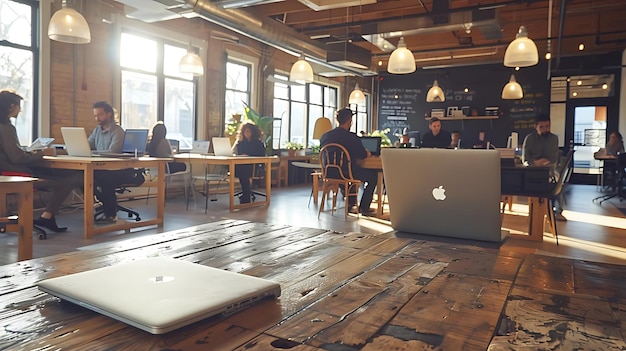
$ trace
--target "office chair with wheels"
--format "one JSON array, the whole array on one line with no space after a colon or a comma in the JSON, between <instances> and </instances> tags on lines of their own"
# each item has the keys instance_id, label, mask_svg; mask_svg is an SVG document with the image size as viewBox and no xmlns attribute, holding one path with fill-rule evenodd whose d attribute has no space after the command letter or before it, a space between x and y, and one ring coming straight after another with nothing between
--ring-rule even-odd
<instances>
[{"instance_id":1,"label":"office chair with wheels","mask_svg":"<svg viewBox=\"0 0 626 351\"><path fill-rule=\"evenodd\" d=\"M607 194L597 197L592 200L594 202L599 200L598 204L601 205L603 202L616 197L621 201L626 197L622 189L625 176L626 160L626 153L620 153L616 156L613 178L613 191L611 194Z\"/></svg>"},{"instance_id":2,"label":"office chair with wheels","mask_svg":"<svg viewBox=\"0 0 626 351\"><path fill-rule=\"evenodd\" d=\"M260 184L264 184L265 176L265 164L258 164L254 165L252 177L250 178L251 188L251 194L250 199L252 203L256 200L256 196L267 197L265 193L254 190L254 186ZM234 194L235 197L239 197L244 194L242 190Z\"/></svg>"},{"instance_id":3,"label":"office chair with wheels","mask_svg":"<svg viewBox=\"0 0 626 351\"><path fill-rule=\"evenodd\" d=\"M322 179L322 193L321 203L318 212L318 218L324 206L327 196L331 191L334 193L331 214L334 214L338 195L341 187L345 194L345 215L346 219L350 210L349 202L349 197L354 196L356 199L355 203L358 203L358 191L361 181L354 178L352 172L352 163L350 155L343 145L335 143L330 143L321 148L319 157L321 165Z\"/></svg>"},{"instance_id":4,"label":"office chair with wheels","mask_svg":"<svg viewBox=\"0 0 626 351\"><path fill-rule=\"evenodd\" d=\"M133 169L125 173L122 179L120 179L120 183L115 190L117 194L123 194L131 191L127 188L133 187L137 187L141 185L145 182L145 175L146 171L143 167L139 169ZM117 204L117 211L127 212L128 218L133 218L134 216L135 221L141 221L140 214L136 211L128 207L119 204L119 201ZM104 210L101 206L94 211L94 219L98 219L104 215ZM97 197L102 192L96 187L94 193Z\"/></svg>"}]
</instances>

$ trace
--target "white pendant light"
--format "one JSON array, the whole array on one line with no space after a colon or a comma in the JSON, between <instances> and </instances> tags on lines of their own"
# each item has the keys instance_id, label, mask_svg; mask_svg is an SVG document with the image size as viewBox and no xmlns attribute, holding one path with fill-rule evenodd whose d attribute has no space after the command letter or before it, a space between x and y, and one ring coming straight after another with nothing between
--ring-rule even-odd
<instances>
[{"instance_id":1,"label":"white pendant light","mask_svg":"<svg viewBox=\"0 0 626 351\"><path fill-rule=\"evenodd\" d=\"M509 82L505 85L502 91L502 99L522 99L523 97L523 91L521 86L516 80L514 76L515 75L511 75Z\"/></svg>"},{"instance_id":2,"label":"white pendant light","mask_svg":"<svg viewBox=\"0 0 626 351\"><path fill-rule=\"evenodd\" d=\"M434 80L433 86L431 87L427 93L426 101L429 102L444 102L445 100L445 96L442 89L439 86L437 80Z\"/></svg>"},{"instance_id":3,"label":"white pendant light","mask_svg":"<svg viewBox=\"0 0 626 351\"><path fill-rule=\"evenodd\" d=\"M314 81L314 77L313 70L310 64L306 61L303 52L299 58L297 62L294 63L290 71L289 81L294 81L300 83L310 83Z\"/></svg>"},{"instance_id":4,"label":"white pendant light","mask_svg":"<svg viewBox=\"0 0 626 351\"><path fill-rule=\"evenodd\" d=\"M415 72L416 68L414 54L409 50L407 48L403 37L401 37L398 43L398 47L393 51L389 59L387 71L392 74L406 74Z\"/></svg>"},{"instance_id":5,"label":"white pendant light","mask_svg":"<svg viewBox=\"0 0 626 351\"><path fill-rule=\"evenodd\" d=\"M538 63L538 51L534 42L528 38L527 29L521 25L515 39L507 47L504 58L504 66L509 67L525 67L532 66Z\"/></svg>"},{"instance_id":6,"label":"white pendant light","mask_svg":"<svg viewBox=\"0 0 626 351\"><path fill-rule=\"evenodd\" d=\"M354 89L351 93L349 97L349 104L365 105L365 98L364 94L360 88L358 83L357 82Z\"/></svg>"},{"instance_id":7,"label":"white pendant light","mask_svg":"<svg viewBox=\"0 0 626 351\"><path fill-rule=\"evenodd\" d=\"M203 62L199 55L197 54L190 48L187 53L181 59L179 63L179 73L192 74L195 76L202 76L204 73Z\"/></svg>"},{"instance_id":8,"label":"white pendant light","mask_svg":"<svg viewBox=\"0 0 626 351\"><path fill-rule=\"evenodd\" d=\"M74 9L67 6L66 0L62 0L62 8L56 12L54 14L50 20L48 30L48 37L52 40L68 43L77 44L85 44L90 43L91 39L90 30L86 20L79 12Z\"/></svg>"}]
</instances>

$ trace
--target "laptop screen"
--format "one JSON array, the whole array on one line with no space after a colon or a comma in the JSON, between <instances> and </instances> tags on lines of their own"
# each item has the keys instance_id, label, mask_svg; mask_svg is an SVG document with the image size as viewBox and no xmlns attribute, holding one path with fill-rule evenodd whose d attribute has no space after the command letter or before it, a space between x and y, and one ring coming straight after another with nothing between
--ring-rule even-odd
<instances>
[{"instance_id":1,"label":"laptop screen","mask_svg":"<svg viewBox=\"0 0 626 351\"><path fill-rule=\"evenodd\" d=\"M136 150L138 154L143 155L145 151L148 137L149 129L128 129L125 131L125 135L122 150L123 153L135 153Z\"/></svg>"},{"instance_id":2,"label":"laptop screen","mask_svg":"<svg viewBox=\"0 0 626 351\"><path fill-rule=\"evenodd\" d=\"M380 155L382 138L380 137L367 136L363 136L361 137L360 138L362 143L365 149L370 151L373 156L378 156Z\"/></svg>"}]
</instances>

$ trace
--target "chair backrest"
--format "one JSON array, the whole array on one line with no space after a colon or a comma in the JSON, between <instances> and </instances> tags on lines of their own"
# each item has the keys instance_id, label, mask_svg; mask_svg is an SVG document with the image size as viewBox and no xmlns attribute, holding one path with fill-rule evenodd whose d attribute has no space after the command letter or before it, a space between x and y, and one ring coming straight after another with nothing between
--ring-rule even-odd
<instances>
[{"instance_id":1,"label":"chair backrest","mask_svg":"<svg viewBox=\"0 0 626 351\"><path fill-rule=\"evenodd\" d=\"M321 148L319 157L322 167L322 177L325 179L330 179L353 180L354 178L352 172L352 163L350 155L345 147L337 143L330 143L325 145Z\"/></svg>"},{"instance_id":2,"label":"chair backrest","mask_svg":"<svg viewBox=\"0 0 626 351\"><path fill-rule=\"evenodd\" d=\"M559 195L562 190L564 184L569 178L570 173L572 169L570 166L572 162L574 150L569 150L569 151L562 161L558 166L557 172L558 176L556 183L551 192L552 197Z\"/></svg>"}]
</instances>

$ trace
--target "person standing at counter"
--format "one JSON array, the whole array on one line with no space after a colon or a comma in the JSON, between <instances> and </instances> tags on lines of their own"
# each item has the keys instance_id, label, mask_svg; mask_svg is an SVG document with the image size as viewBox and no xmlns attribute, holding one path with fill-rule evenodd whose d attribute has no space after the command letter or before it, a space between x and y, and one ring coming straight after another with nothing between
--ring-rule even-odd
<instances>
[{"instance_id":1,"label":"person standing at counter","mask_svg":"<svg viewBox=\"0 0 626 351\"><path fill-rule=\"evenodd\" d=\"M449 148L451 141L451 135L448 131L441 129L441 121L436 117L432 117L429 122L429 131L425 133L422 137L421 143L421 147L428 148Z\"/></svg>"}]
</instances>

